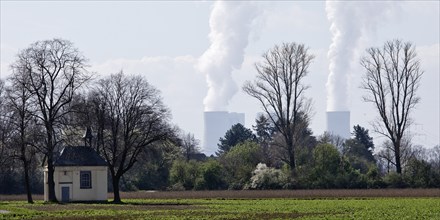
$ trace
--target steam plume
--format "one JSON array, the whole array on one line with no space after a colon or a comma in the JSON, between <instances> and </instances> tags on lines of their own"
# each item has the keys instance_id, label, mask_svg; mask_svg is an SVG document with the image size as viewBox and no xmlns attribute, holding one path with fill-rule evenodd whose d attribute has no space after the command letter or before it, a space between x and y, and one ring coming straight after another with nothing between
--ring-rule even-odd
<instances>
[{"instance_id":1,"label":"steam plume","mask_svg":"<svg viewBox=\"0 0 440 220\"><path fill-rule=\"evenodd\" d=\"M349 108L348 104L350 84L350 76L353 71L353 65L358 63L358 56L360 40L374 33L376 24L381 21L389 15L392 3L388 2L351 1L350 1L326 1L326 8L327 16L331 24L330 30L332 34L332 43L329 48L328 57L330 61L329 68L329 74L327 84L327 111L347 111Z\"/></svg>"},{"instance_id":2,"label":"steam plume","mask_svg":"<svg viewBox=\"0 0 440 220\"><path fill-rule=\"evenodd\" d=\"M256 6L248 2L227 2L219 1L215 3L210 16L210 32L209 37L211 45L199 59L198 68L201 72L205 74L208 86L208 93L204 100L205 111L221 111L225 110L230 100L237 91L237 86L233 80L231 74L234 69L239 69L244 59L244 51L247 46L251 25L257 13Z\"/></svg>"}]
</instances>

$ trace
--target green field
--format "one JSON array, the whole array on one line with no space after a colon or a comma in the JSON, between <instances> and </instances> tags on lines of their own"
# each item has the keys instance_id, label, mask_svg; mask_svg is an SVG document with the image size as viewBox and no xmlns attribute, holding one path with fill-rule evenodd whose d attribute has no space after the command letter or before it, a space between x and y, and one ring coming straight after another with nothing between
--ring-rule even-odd
<instances>
[{"instance_id":1,"label":"green field","mask_svg":"<svg viewBox=\"0 0 440 220\"><path fill-rule=\"evenodd\" d=\"M66 204L44 204L41 200L31 205L21 201L0 201L0 210L8 210L8 214L0 214L0 219L121 219L297 219L403 219L440 219L440 198L434 198L316 198L302 199L294 198L234 199L207 198L203 199L124 199L125 204L86 204L82 203Z\"/></svg>"}]
</instances>

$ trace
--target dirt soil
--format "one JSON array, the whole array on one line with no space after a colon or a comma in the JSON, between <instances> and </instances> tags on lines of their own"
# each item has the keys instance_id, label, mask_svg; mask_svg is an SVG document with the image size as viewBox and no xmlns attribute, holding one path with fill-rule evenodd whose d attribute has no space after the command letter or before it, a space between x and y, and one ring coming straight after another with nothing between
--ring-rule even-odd
<instances>
[{"instance_id":1,"label":"dirt soil","mask_svg":"<svg viewBox=\"0 0 440 220\"><path fill-rule=\"evenodd\" d=\"M223 199L242 199L277 198L300 198L304 199L325 198L351 198L386 197L440 197L440 189L362 189L358 190L338 189L332 189L330 190L230 190L208 191L148 191L126 192L121 192L121 198L124 199ZM26 195L0 195L0 201L13 201L26 200ZM43 200L43 195L33 195L33 200ZM109 201L113 199L113 194L109 192L108 197Z\"/></svg>"}]
</instances>

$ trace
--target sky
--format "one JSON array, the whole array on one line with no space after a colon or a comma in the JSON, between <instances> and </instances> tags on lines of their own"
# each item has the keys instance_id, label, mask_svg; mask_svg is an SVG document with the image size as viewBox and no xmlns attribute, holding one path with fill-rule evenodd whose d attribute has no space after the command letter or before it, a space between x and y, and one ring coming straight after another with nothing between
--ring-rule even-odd
<instances>
[{"instance_id":1,"label":"sky","mask_svg":"<svg viewBox=\"0 0 440 220\"><path fill-rule=\"evenodd\" d=\"M313 115L310 127L315 135L320 135L326 130L326 110L351 110L351 126L358 124L372 131L371 123L378 116L372 104L363 102L362 97L366 92L359 87L364 73L359 61L368 47L381 47L387 40L398 39L411 42L415 45L424 73L418 93L422 100L411 115L414 123L410 129L415 144L430 147L440 144L440 44L440 1L371 2L279 1L256 2L172 1L1 1L1 27L0 31L1 55L0 78L5 79L10 75L9 65L16 59L16 54L36 41L57 38L69 39L89 60L89 70L102 77L123 70L126 74L141 74L154 86L160 90L164 102L172 113L172 122L201 140L203 136L203 110L223 110L246 113L246 127L250 128L254 124L256 115L263 111L257 101L244 93L241 88L245 81L254 79L256 75L255 63L261 61L262 54L277 44L292 42L304 44L315 57L304 82L311 87L304 93L313 102ZM385 140L372 132L377 147Z\"/></svg>"}]
</instances>

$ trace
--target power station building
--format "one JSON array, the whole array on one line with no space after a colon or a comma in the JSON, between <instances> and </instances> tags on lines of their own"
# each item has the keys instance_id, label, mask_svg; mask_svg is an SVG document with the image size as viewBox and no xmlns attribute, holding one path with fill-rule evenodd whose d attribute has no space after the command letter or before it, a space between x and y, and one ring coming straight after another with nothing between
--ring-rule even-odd
<instances>
[{"instance_id":1,"label":"power station building","mask_svg":"<svg viewBox=\"0 0 440 220\"><path fill-rule=\"evenodd\" d=\"M345 139L349 139L351 137L350 130L350 112L348 111L331 111L327 112L327 132L328 132L334 135L337 135Z\"/></svg>"},{"instance_id":2,"label":"power station building","mask_svg":"<svg viewBox=\"0 0 440 220\"><path fill-rule=\"evenodd\" d=\"M245 113L239 113L223 111L208 111L204 113L204 130L203 147L204 151L207 156L214 155L218 148L217 144L219 143L219 139L225 135L226 131L230 129L234 125L238 123L244 125L245 121Z\"/></svg>"}]
</instances>

